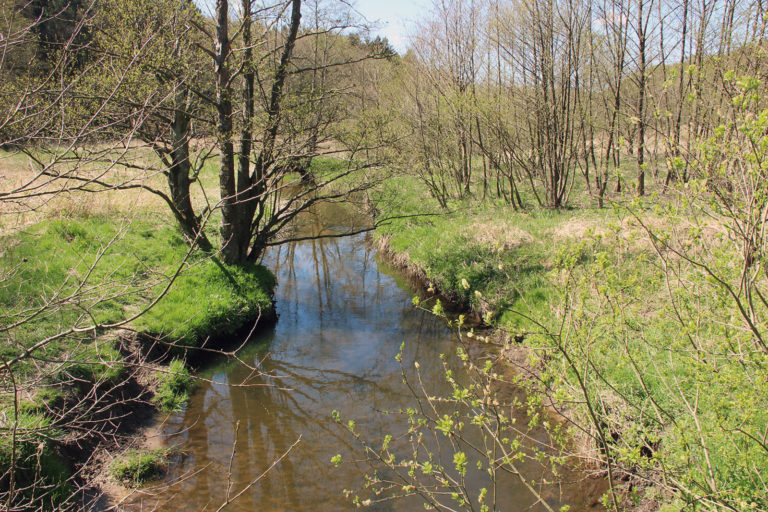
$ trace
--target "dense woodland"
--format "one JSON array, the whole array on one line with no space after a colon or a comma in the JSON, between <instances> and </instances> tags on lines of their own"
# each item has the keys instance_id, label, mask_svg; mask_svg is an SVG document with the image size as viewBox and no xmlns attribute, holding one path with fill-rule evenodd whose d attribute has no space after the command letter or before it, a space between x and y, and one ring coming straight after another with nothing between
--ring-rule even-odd
<instances>
[{"instance_id":1,"label":"dense woodland","mask_svg":"<svg viewBox=\"0 0 768 512\"><path fill-rule=\"evenodd\" d=\"M125 385L153 372L157 407L179 408L190 376L180 354L221 331L269 314L273 277L259 263L267 249L302 238L291 227L298 216L326 202L346 203L368 217L380 245L437 291L459 303L493 333L503 350L517 339L527 352L513 380L467 362L473 385L455 387L456 417L414 419L413 430L461 439L463 428L477 428L486 435L488 467L517 475L516 460L547 457L555 467L577 460L608 481L602 504L607 510L768 510L768 85L767 7L762 0L437 0L416 24L408 51L399 55L347 1L218 0L205 7L188 0L3 0L0 6L0 326L0 497L6 510L79 508L86 475L66 460L69 446L112 436L113 403L130 406ZM391 482L373 473L361 494L418 495L438 510L507 510L504 495L473 496L464 482L462 461L444 469L418 452L402 462L349 426L373 466L400 476ZM557 451L524 451L514 442L527 431L505 420L504 406L488 396L511 380L526 389L531 430L545 422ZM130 331L153 337L165 358L151 360L146 350L130 351L116 341ZM451 325L464 340L481 337L460 316ZM440 301L419 304L444 315ZM202 302L208 304L203 315L189 319Z\"/></svg>"}]
</instances>

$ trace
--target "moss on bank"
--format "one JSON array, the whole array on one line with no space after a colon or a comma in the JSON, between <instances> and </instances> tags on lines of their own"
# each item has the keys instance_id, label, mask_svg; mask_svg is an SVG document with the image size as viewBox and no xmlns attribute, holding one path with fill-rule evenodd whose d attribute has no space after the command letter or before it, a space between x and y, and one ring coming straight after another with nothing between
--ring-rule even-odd
<instances>
[{"instance_id":1,"label":"moss on bank","mask_svg":"<svg viewBox=\"0 0 768 512\"><path fill-rule=\"evenodd\" d=\"M169 412L180 410L187 401L189 397L189 393L193 390L195 382L188 369L182 360L174 359L168 366L168 367L159 373L157 388L153 401L164 411Z\"/></svg>"}]
</instances>

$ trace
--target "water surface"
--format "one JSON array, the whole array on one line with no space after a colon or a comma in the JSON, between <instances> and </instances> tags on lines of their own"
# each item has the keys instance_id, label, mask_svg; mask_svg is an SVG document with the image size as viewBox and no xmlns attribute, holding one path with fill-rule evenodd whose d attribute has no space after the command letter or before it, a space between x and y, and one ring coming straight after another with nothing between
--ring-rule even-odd
<instances>
[{"instance_id":1,"label":"water surface","mask_svg":"<svg viewBox=\"0 0 768 512\"><path fill-rule=\"evenodd\" d=\"M171 486L158 495L141 495L132 501L133 508L169 510L217 510L232 496L243 493L224 510L245 511L336 511L356 508L343 494L344 489L361 489L366 465L352 462L362 456L358 446L346 430L332 421L331 412L338 409L344 419L355 419L359 430L370 440L405 431L402 416L382 413L411 407L415 400L402 381L401 365L394 359L404 342L403 366L411 374L416 360L429 393L437 395L450 392L439 355L455 353L455 339L443 321L412 306L413 291L406 280L379 262L365 234L355 236L297 242L271 249L264 261L278 276L276 299L279 320L275 326L251 339L239 356L248 366L232 361L214 361L200 375L211 380L198 386L184 412L171 416L161 430L164 444L179 446L184 453L174 465L164 483ZM338 210L309 218L295 233L330 234L346 230L352 221ZM501 483L505 496L501 510L544 510L514 477ZM418 500L380 503L368 510L424 510ZM567 500L549 491L555 511ZM345 463L336 468L329 462L338 453ZM264 474L271 464L282 457L281 461ZM273 376L267 378L252 368Z\"/></svg>"}]
</instances>

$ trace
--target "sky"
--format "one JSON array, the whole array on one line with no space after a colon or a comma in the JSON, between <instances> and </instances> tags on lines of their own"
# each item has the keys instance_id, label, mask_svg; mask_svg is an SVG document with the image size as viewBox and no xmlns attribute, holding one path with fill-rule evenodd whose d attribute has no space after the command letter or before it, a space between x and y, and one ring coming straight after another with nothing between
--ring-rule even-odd
<instances>
[{"instance_id":1,"label":"sky","mask_svg":"<svg viewBox=\"0 0 768 512\"><path fill-rule=\"evenodd\" d=\"M372 37L378 36L386 37L394 48L399 52L404 53L408 47L408 36L413 30L413 21L424 18L431 8L432 0L348 0L369 23L374 25L371 32ZM215 0L194 0L204 12L212 15Z\"/></svg>"},{"instance_id":2,"label":"sky","mask_svg":"<svg viewBox=\"0 0 768 512\"><path fill-rule=\"evenodd\" d=\"M380 35L387 38L393 47L399 52L404 52L408 46L408 35L413 29L413 21L425 17L432 5L432 0L357 0L354 4L358 12L364 16L370 23L377 22L377 27L372 32L372 36Z\"/></svg>"}]
</instances>

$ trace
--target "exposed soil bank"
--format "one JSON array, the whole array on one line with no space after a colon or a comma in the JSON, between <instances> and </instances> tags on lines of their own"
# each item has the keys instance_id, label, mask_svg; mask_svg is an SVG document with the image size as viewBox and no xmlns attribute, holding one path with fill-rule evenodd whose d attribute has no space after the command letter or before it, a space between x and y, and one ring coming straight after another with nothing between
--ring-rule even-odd
<instances>
[{"instance_id":1,"label":"exposed soil bank","mask_svg":"<svg viewBox=\"0 0 768 512\"><path fill-rule=\"evenodd\" d=\"M197 346L186 347L171 343L151 333L123 330L110 334L110 338L116 345L123 357L125 365L130 369L119 385L106 391L107 395L100 397L100 402L108 405L91 419L95 427L94 435L80 439L71 439L60 446L61 454L72 467L80 492L78 508L85 510L107 510L118 504L131 491L113 480L109 474L109 465L122 453L129 449L152 449L157 442L157 427L164 414L153 400L157 392L158 376L168 372L168 363L173 358L182 358L193 371L203 366L214 357L226 356L235 352L254 335L273 326L278 319L273 307L245 323L232 334L212 333ZM80 402L87 397L76 397Z\"/></svg>"},{"instance_id":2,"label":"exposed soil bank","mask_svg":"<svg viewBox=\"0 0 768 512\"><path fill-rule=\"evenodd\" d=\"M113 452L153 413L155 400L162 399L162 407L173 408L187 393L179 383L192 382L187 365L202 364L211 354L235 350L227 344L234 337L245 339L253 329L274 323L274 275L262 265L226 266L208 254L192 251L173 224L149 215L137 216L128 227L110 216L86 215L49 218L0 240L1 262L0 314L5 320L6 343L1 347L4 359L13 365L0 393L0 426L6 433L21 431L21 437L3 436L0 445L0 491L13 496L13 506L34 504L34 508L66 508L87 479L88 469L100 447ZM103 325L124 326L124 330L102 329Z\"/></svg>"},{"instance_id":3,"label":"exposed soil bank","mask_svg":"<svg viewBox=\"0 0 768 512\"><path fill-rule=\"evenodd\" d=\"M253 336L260 331L272 326L277 322L278 317L273 303L270 308L261 312L253 318L242 321L240 327L233 327L226 333L214 331L203 337L200 341L190 345L169 340L167 336L162 336L155 333L143 332L134 332L134 338L141 346L141 350L145 357L160 362L166 362L174 357L183 359L191 370L196 370L210 362L212 356L229 354L237 350Z\"/></svg>"}]
</instances>

